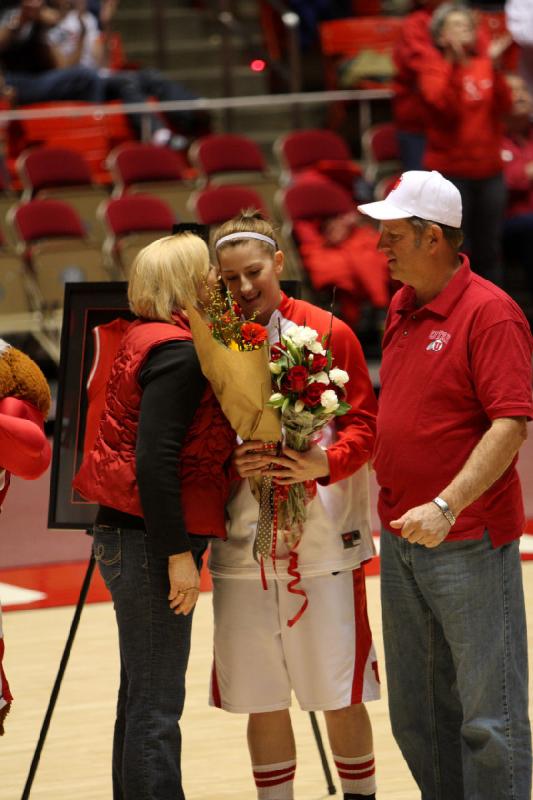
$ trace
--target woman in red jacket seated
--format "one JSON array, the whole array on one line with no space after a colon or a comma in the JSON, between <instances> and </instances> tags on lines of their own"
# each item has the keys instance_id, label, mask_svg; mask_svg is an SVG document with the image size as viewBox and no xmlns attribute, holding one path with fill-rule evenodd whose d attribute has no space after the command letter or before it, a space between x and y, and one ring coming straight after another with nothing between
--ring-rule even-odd
<instances>
[{"instance_id":1,"label":"woman in red jacket seated","mask_svg":"<svg viewBox=\"0 0 533 800\"><path fill-rule=\"evenodd\" d=\"M477 47L477 32L473 13L467 8L444 2L433 14L430 27L436 47L433 57L429 58L419 79L420 90L426 106L427 144L424 162L425 168L442 173L456 185L462 196L465 246L475 270L499 285L502 281L501 238L506 195L502 171L501 148L504 118L511 104L509 89L499 68L499 57L505 42L491 51L492 56L480 54Z\"/></svg>"},{"instance_id":2,"label":"woman in red jacket seated","mask_svg":"<svg viewBox=\"0 0 533 800\"><path fill-rule=\"evenodd\" d=\"M190 647L191 613L199 595L199 565L209 537L225 537L224 507L229 485L224 468L233 448L235 437L200 369L183 306L197 303L214 274L210 267L207 245L199 237L186 233L162 238L140 251L130 273L128 294L131 308L139 318L128 327L117 353L109 379L104 410L94 446L85 458L73 485L84 497L100 504L94 529L94 554L113 599L119 631L121 671L113 751L113 791L115 800L137 800L142 797L160 800L182 800L179 721L184 703L186 669Z\"/></svg>"}]
</instances>

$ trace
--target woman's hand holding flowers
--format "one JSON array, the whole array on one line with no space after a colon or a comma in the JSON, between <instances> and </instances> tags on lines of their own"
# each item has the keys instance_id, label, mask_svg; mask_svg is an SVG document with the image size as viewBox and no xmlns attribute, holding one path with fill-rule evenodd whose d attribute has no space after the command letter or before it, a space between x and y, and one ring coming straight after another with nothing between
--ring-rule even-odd
<instances>
[{"instance_id":1,"label":"woman's hand holding flowers","mask_svg":"<svg viewBox=\"0 0 533 800\"><path fill-rule=\"evenodd\" d=\"M267 472L272 476L274 485L288 485L325 477L329 475L329 463L326 451L316 444L311 446L309 450L302 452L297 451L288 447L283 447L281 456L270 456L271 465Z\"/></svg>"}]
</instances>

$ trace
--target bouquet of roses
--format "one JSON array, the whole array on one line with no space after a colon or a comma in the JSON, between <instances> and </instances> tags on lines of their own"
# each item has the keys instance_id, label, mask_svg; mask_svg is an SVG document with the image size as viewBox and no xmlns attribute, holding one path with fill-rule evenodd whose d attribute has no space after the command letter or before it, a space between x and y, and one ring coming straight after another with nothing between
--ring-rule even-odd
<instances>
[{"instance_id":1,"label":"bouquet of roses","mask_svg":"<svg viewBox=\"0 0 533 800\"><path fill-rule=\"evenodd\" d=\"M341 369L335 368L333 355L327 344L330 336L326 335L319 340L318 333L309 327L292 325L271 348L269 368L271 372L274 391L267 404L281 411L281 418L285 444L292 449L302 452L308 450L320 432L334 417L345 414L352 407L345 402L346 392L344 386L349 380L349 374ZM291 484L278 498L277 509L279 526L284 532L285 540L291 549L296 546L302 534L306 515L305 506L316 493L316 481L310 481L303 483Z\"/></svg>"}]
</instances>

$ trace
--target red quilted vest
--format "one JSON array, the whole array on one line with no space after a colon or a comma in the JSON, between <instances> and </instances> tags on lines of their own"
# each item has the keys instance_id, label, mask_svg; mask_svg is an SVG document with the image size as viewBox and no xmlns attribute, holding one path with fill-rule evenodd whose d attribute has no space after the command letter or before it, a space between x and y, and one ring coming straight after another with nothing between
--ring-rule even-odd
<instances>
[{"instance_id":1,"label":"red quilted vest","mask_svg":"<svg viewBox=\"0 0 533 800\"><path fill-rule=\"evenodd\" d=\"M104 413L93 449L87 454L72 484L86 499L132 515L143 516L136 479L136 438L142 392L137 380L139 372L150 350L158 345L171 340L192 340L191 332L182 321L178 320L176 325L162 322L136 322L131 325L124 337L116 357L109 380ZM179 468L180 472L182 507L188 533L226 538L224 510L230 487L229 477L224 467L235 445L235 435L223 414L211 389L208 384L188 432L181 453Z\"/></svg>"}]
</instances>

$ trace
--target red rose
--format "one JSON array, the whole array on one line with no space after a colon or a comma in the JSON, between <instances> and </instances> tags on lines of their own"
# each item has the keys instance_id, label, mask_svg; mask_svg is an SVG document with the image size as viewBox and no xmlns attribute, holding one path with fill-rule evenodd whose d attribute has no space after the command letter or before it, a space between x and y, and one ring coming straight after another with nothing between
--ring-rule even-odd
<instances>
[{"instance_id":1,"label":"red rose","mask_svg":"<svg viewBox=\"0 0 533 800\"><path fill-rule=\"evenodd\" d=\"M286 382L288 389L292 392L300 393L306 388L309 372L304 366L295 366L288 370L286 377Z\"/></svg>"},{"instance_id":2,"label":"red rose","mask_svg":"<svg viewBox=\"0 0 533 800\"><path fill-rule=\"evenodd\" d=\"M275 362L280 359L286 350L287 349L285 345L279 342L277 342L271 346L270 361Z\"/></svg>"},{"instance_id":3,"label":"red rose","mask_svg":"<svg viewBox=\"0 0 533 800\"><path fill-rule=\"evenodd\" d=\"M260 324L252 322L246 322L241 327L241 333L243 341L247 344L257 347L264 343L266 341L268 334L266 329Z\"/></svg>"},{"instance_id":4,"label":"red rose","mask_svg":"<svg viewBox=\"0 0 533 800\"><path fill-rule=\"evenodd\" d=\"M310 372L313 374L323 371L327 368L328 364L328 359L325 355L319 354L314 354L310 368Z\"/></svg>"},{"instance_id":5,"label":"red rose","mask_svg":"<svg viewBox=\"0 0 533 800\"><path fill-rule=\"evenodd\" d=\"M233 312L237 317L241 317L243 312L239 304L235 301L233 301L232 306Z\"/></svg>"},{"instance_id":6,"label":"red rose","mask_svg":"<svg viewBox=\"0 0 533 800\"><path fill-rule=\"evenodd\" d=\"M320 399L325 387L323 383L315 382L310 384L300 396L300 399L307 407L314 408L320 405Z\"/></svg>"}]
</instances>

